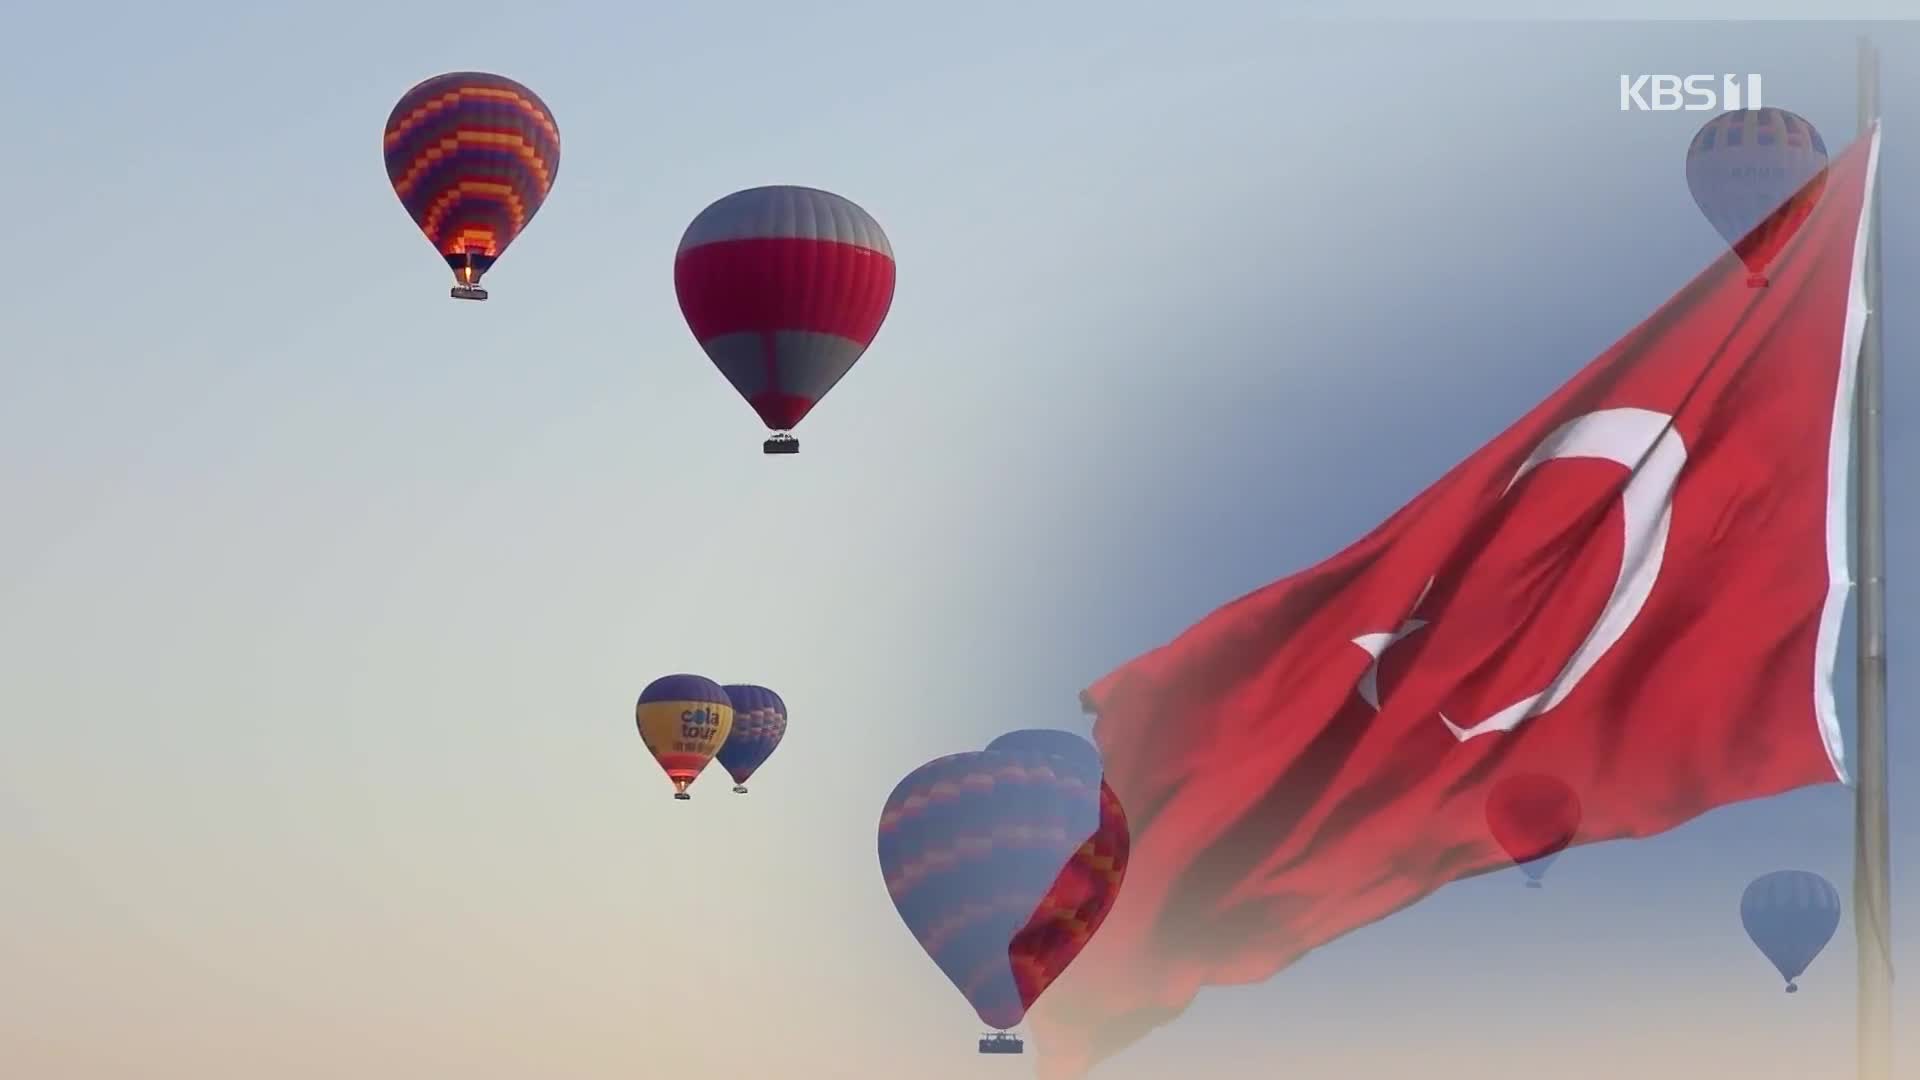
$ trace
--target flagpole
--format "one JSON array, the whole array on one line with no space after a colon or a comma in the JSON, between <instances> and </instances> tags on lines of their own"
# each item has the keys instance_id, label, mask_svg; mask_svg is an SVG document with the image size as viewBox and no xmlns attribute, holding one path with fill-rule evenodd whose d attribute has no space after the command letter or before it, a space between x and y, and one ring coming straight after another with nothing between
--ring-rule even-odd
<instances>
[{"instance_id":1,"label":"flagpole","mask_svg":"<svg viewBox=\"0 0 1920 1080\"><path fill-rule=\"evenodd\" d=\"M1867 215L1869 215L1864 285L1869 313L1859 359L1856 426L1858 474L1857 531L1859 574L1858 640L1857 763L1853 905L1858 961L1858 1080L1891 1080L1891 1000L1892 994L1889 814L1887 788L1885 607L1881 389L1882 381L1878 184ZM1879 117L1879 57L1869 38L1862 36L1859 49L1859 133L1867 135Z\"/></svg>"}]
</instances>

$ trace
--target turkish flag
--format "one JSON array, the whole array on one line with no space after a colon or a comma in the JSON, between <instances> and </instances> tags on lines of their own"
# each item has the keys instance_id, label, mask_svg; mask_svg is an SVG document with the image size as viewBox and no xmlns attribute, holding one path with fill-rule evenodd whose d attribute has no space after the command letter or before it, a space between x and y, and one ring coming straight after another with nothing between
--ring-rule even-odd
<instances>
[{"instance_id":1,"label":"turkish flag","mask_svg":"<svg viewBox=\"0 0 1920 1080\"><path fill-rule=\"evenodd\" d=\"M1861 280L1878 129L1830 164L1820 200L1774 263L1771 289L1751 290L1738 257L1728 254L1537 408L1360 541L1322 564L1244 596L1084 692L1111 785L1132 823L1132 858L1108 921L1033 1012L1046 1077L1072 1077L1181 1012L1202 985L1263 981L1312 948L1399 910L1452 880L1514 865L1488 825L1488 791L1511 776L1556 780L1581 810L1575 844L1660 833L1724 804L1845 778L1831 679L1847 588L1846 507L1855 365L1866 315Z\"/></svg>"}]
</instances>

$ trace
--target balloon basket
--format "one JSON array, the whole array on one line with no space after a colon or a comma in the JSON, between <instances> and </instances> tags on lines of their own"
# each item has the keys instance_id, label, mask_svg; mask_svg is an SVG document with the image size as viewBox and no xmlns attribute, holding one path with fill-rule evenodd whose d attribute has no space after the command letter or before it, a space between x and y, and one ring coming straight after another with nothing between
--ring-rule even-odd
<instances>
[{"instance_id":1,"label":"balloon basket","mask_svg":"<svg viewBox=\"0 0 1920 1080\"><path fill-rule=\"evenodd\" d=\"M455 286L450 291L450 296L455 299L479 301L484 301L488 299L488 292L484 289L475 287Z\"/></svg>"},{"instance_id":2,"label":"balloon basket","mask_svg":"<svg viewBox=\"0 0 1920 1080\"><path fill-rule=\"evenodd\" d=\"M763 452L768 455L783 454L797 454L799 448L798 439L789 434L781 433L768 438L763 445Z\"/></svg>"},{"instance_id":3,"label":"balloon basket","mask_svg":"<svg viewBox=\"0 0 1920 1080\"><path fill-rule=\"evenodd\" d=\"M1788 983L1784 991L1789 994L1797 993L1799 989L1795 983Z\"/></svg>"},{"instance_id":4,"label":"balloon basket","mask_svg":"<svg viewBox=\"0 0 1920 1080\"><path fill-rule=\"evenodd\" d=\"M737 794L746 794L749 790L742 784L737 784L733 787L733 791Z\"/></svg>"},{"instance_id":5,"label":"balloon basket","mask_svg":"<svg viewBox=\"0 0 1920 1080\"><path fill-rule=\"evenodd\" d=\"M1542 889L1543 885L1541 881L1534 879L1528 879L1525 883L1525 887L1529 889Z\"/></svg>"},{"instance_id":6,"label":"balloon basket","mask_svg":"<svg viewBox=\"0 0 1920 1080\"><path fill-rule=\"evenodd\" d=\"M979 1041L979 1054L1020 1054L1024 1052L1024 1044L1018 1037L1005 1033L983 1035Z\"/></svg>"},{"instance_id":7,"label":"balloon basket","mask_svg":"<svg viewBox=\"0 0 1920 1080\"><path fill-rule=\"evenodd\" d=\"M691 797L689 793L685 792L675 792L673 798L676 800L690 800Z\"/></svg>"},{"instance_id":8,"label":"balloon basket","mask_svg":"<svg viewBox=\"0 0 1920 1080\"><path fill-rule=\"evenodd\" d=\"M1750 274L1747 280L1747 286L1750 288L1763 288L1768 287L1769 283L1768 278L1761 274Z\"/></svg>"}]
</instances>

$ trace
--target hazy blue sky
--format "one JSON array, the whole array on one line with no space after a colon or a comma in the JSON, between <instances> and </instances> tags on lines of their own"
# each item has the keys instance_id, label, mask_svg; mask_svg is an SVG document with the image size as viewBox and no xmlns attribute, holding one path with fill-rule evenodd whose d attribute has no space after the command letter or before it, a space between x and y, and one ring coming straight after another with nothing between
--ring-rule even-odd
<instances>
[{"instance_id":1,"label":"hazy blue sky","mask_svg":"<svg viewBox=\"0 0 1920 1080\"><path fill-rule=\"evenodd\" d=\"M1686 194L1680 159L1702 115L1617 112L1619 72L1755 71L1837 149L1854 136L1854 34L1846 25L1305 23L1261 4L978 4L940 14L906 5L469 4L39 8L10 20L0 80L9 126L0 202L10 208L0 305L0 1059L34 1080L197 1077L971 1077L1026 1069L969 1052L978 1023L897 921L875 866L873 831L884 796L908 769L1019 724L1076 727L1079 688L1239 593L1322 558L1376 523L1609 345L1721 250ZM1577 850L1536 894L1507 874L1474 880L1324 950L1262 987L1218 991L1105 1071L1109 1076L1382 1075L1844 1077L1852 1057L1852 920L1791 999L1738 928L1738 891L1757 872L1797 865L1849 883L1849 793L1836 785L1724 810L1655 840ZM670 258L686 221L719 194L764 182L820 185L859 201L886 227L901 264L896 307L868 357L802 428L801 456L765 459L757 422L696 349L673 301ZM393 100L424 76L466 67L501 71L539 90L563 129L563 159L549 204L489 279L490 303L462 305L385 182L377 139ZM1886 55L1885 270L1898 965L1918 971L1920 815L1901 795L1920 773L1914 709L1920 510L1903 492L1919 450L1910 297L1920 274L1920 26L1876 29ZM679 669L776 686L793 706L793 733L745 799L707 777L679 804L633 733L632 699L651 677ZM1896 1006L1917 1059L1911 976Z\"/></svg>"}]
</instances>

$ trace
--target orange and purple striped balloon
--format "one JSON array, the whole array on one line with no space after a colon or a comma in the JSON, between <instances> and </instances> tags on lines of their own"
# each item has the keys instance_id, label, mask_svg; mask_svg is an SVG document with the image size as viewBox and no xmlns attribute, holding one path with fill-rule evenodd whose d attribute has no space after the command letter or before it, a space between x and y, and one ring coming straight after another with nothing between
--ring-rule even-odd
<instances>
[{"instance_id":1,"label":"orange and purple striped balloon","mask_svg":"<svg viewBox=\"0 0 1920 1080\"><path fill-rule=\"evenodd\" d=\"M460 287L484 300L476 285L537 213L552 187L560 156L560 135L550 110L534 92L514 80L488 73L458 72L427 79L406 93L392 111L384 132L384 160L393 188L415 223L446 261Z\"/></svg>"}]
</instances>

